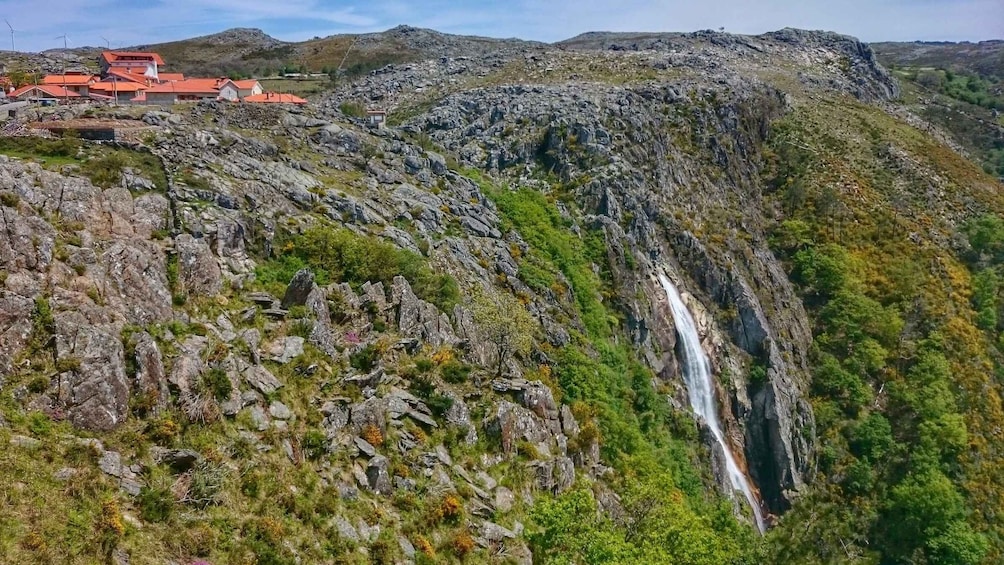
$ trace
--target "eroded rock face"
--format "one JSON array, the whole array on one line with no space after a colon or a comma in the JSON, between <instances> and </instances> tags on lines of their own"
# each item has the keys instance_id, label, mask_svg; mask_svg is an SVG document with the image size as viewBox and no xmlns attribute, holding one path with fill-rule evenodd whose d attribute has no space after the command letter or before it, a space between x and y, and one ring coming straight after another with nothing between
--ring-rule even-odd
<instances>
[{"instance_id":1,"label":"eroded rock face","mask_svg":"<svg viewBox=\"0 0 1004 565\"><path fill-rule=\"evenodd\" d=\"M104 268L107 300L113 308L124 313L130 323L141 325L145 325L170 319L173 315L170 293L166 276L166 262L163 254L158 247L147 241L119 240L113 243L101 256L101 263Z\"/></svg>"},{"instance_id":2,"label":"eroded rock face","mask_svg":"<svg viewBox=\"0 0 1004 565\"><path fill-rule=\"evenodd\" d=\"M31 315L35 303L29 298L5 290L0 292L0 380L11 372L17 353L25 346L31 331Z\"/></svg>"},{"instance_id":3,"label":"eroded rock face","mask_svg":"<svg viewBox=\"0 0 1004 565\"><path fill-rule=\"evenodd\" d=\"M165 408L170 400L166 375L160 350L153 338L143 331L135 340L134 353L136 365L135 385L134 386L136 393L151 401L153 410L155 412Z\"/></svg>"},{"instance_id":4,"label":"eroded rock face","mask_svg":"<svg viewBox=\"0 0 1004 565\"><path fill-rule=\"evenodd\" d=\"M444 146L454 148L469 165L519 177L522 167L532 166L543 152L547 166L565 179L587 179L573 192L588 221L605 234L615 289L626 308L628 335L652 370L682 390L673 353L676 339L671 315L660 305L662 290L648 281L650 273L667 268L679 270L692 282L714 318L726 321L725 311L737 313L722 324L724 338L711 357L752 358L768 367L769 386L748 386L742 374L734 375L736 398L723 398L721 404L736 411L725 410L726 429L734 442L745 444L741 453L771 509L783 510L803 484L811 451L812 414L805 397L809 379L806 358L811 336L806 316L781 267L766 245L768 220L759 195L759 148L772 120L783 115L787 103L784 94L763 84L740 84L735 77L721 76L721 84L733 84L727 95L723 90L713 112L696 111L694 118L704 165L696 166L695 155L681 150L675 140L661 133L664 116L689 105L689 84L646 85L622 89L599 87L585 95L566 85L508 86L456 94L413 122ZM853 73L875 83L876 90L863 89L857 82L834 78L846 90L867 99L886 97L882 69L872 67L873 57L846 38L821 34L769 36L748 40L722 34L716 47L731 56L756 44L770 50L788 42L846 55L854 62ZM750 238L729 237L712 250L684 226L689 222L702 222L724 233L753 234ZM544 129L536 144L498 140L517 123L529 122ZM532 392L520 401L550 422L558 423L545 399L535 399ZM734 220L706 216L708 207L734 209ZM551 330L545 317L543 322L552 343L561 343L560 332ZM461 318L456 324L462 339L470 335ZM705 165L721 173L711 178Z\"/></svg>"},{"instance_id":5,"label":"eroded rock face","mask_svg":"<svg viewBox=\"0 0 1004 565\"><path fill-rule=\"evenodd\" d=\"M178 258L180 277L186 291L195 295L210 296L217 294L222 287L222 274L218 263L213 255L207 242L201 239L197 239L188 234L182 234L175 238L176 251Z\"/></svg>"},{"instance_id":6,"label":"eroded rock face","mask_svg":"<svg viewBox=\"0 0 1004 565\"><path fill-rule=\"evenodd\" d=\"M552 437L550 432L540 420L530 411L511 402L503 400L499 402L485 420L484 425L486 433L496 437L501 441L503 451L507 454L513 453L520 441L525 441L535 444L548 441Z\"/></svg>"},{"instance_id":7,"label":"eroded rock face","mask_svg":"<svg viewBox=\"0 0 1004 565\"><path fill-rule=\"evenodd\" d=\"M130 387L124 366L123 347L115 327L89 325L80 313L66 312L55 315L57 360L63 360L65 366L75 367L59 375L59 400L68 419L76 426L87 429L105 431L113 429L122 423L127 416Z\"/></svg>"},{"instance_id":8,"label":"eroded rock face","mask_svg":"<svg viewBox=\"0 0 1004 565\"><path fill-rule=\"evenodd\" d=\"M398 276L394 278L391 290L392 296L392 302L398 309L397 321L402 334L419 339L436 347L457 342L458 340L448 317L445 313L441 313L434 305L418 298L414 293L405 277Z\"/></svg>"},{"instance_id":9,"label":"eroded rock face","mask_svg":"<svg viewBox=\"0 0 1004 565\"><path fill-rule=\"evenodd\" d=\"M305 305L310 294L314 286L314 273L306 269L304 269L297 272L287 287L281 302L282 309L288 309L292 306Z\"/></svg>"}]
</instances>

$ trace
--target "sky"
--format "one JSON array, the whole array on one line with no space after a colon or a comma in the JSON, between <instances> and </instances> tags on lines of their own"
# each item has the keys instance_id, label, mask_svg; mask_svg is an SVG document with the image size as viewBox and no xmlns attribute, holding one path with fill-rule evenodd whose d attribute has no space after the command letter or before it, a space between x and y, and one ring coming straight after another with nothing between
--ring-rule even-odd
<instances>
[{"instance_id":1,"label":"sky","mask_svg":"<svg viewBox=\"0 0 1004 565\"><path fill-rule=\"evenodd\" d=\"M729 32L755 34L787 27L838 31L870 42L923 40L972 41L1004 38L1004 2L997 0L764 0L753 2L741 0L505 0L136 0L0 0L0 14L14 29L14 46L21 51L40 51L63 46L63 35L69 47L108 46L113 48L175 40L218 32L233 27L256 27L281 40L296 41L336 34L380 31L402 24L435 29L443 32L550 41L565 39L587 31L689 31L724 28ZM9 35L0 34L0 50L11 48Z\"/></svg>"}]
</instances>

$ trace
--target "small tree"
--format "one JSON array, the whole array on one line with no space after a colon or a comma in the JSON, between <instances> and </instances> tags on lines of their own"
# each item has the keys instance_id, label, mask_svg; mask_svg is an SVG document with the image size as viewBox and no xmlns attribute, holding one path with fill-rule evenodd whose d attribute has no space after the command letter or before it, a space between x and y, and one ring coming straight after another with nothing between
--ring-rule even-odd
<instances>
[{"instance_id":1,"label":"small tree","mask_svg":"<svg viewBox=\"0 0 1004 565\"><path fill-rule=\"evenodd\" d=\"M487 290L476 289L472 297L472 307L474 319L485 341L492 345L497 357L497 366L496 373L499 377L507 360L514 354L524 356L529 354L532 343L532 336L537 324L524 305L510 294L491 289Z\"/></svg>"}]
</instances>

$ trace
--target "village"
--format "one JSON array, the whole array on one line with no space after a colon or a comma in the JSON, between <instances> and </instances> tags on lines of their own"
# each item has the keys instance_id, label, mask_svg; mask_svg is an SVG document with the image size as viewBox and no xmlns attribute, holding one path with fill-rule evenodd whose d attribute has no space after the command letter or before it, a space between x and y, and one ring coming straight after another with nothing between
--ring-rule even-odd
<instances>
[{"instance_id":1,"label":"village","mask_svg":"<svg viewBox=\"0 0 1004 565\"><path fill-rule=\"evenodd\" d=\"M226 77L206 78L185 77L182 73L164 72L165 62L159 53L109 50L101 53L99 58L100 74L83 71L64 71L59 74L49 74L36 78L32 84L18 86L7 80L3 87L8 102L30 102L48 105L91 102L138 105L168 105L185 102L212 101L226 101L238 103L277 103L302 105L308 103L305 99L289 93L266 92L257 79L235 80Z\"/></svg>"}]
</instances>

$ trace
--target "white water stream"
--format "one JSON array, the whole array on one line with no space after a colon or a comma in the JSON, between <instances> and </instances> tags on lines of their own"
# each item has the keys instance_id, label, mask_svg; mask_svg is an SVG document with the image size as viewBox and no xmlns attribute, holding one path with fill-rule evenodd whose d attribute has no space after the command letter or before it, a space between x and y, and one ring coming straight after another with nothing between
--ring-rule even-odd
<instances>
[{"instance_id":1,"label":"white water stream","mask_svg":"<svg viewBox=\"0 0 1004 565\"><path fill-rule=\"evenodd\" d=\"M702 347L694 320L674 285L664 273L659 273L659 280L666 293L672 310L680 345L683 376L688 390L689 399L694 412L703 418L718 444L722 447L726 463L726 469L734 489L742 492L752 509L757 527L761 534L766 530L762 511L753 493L749 480L739 467L722 431L718 413L710 363Z\"/></svg>"}]
</instances>

